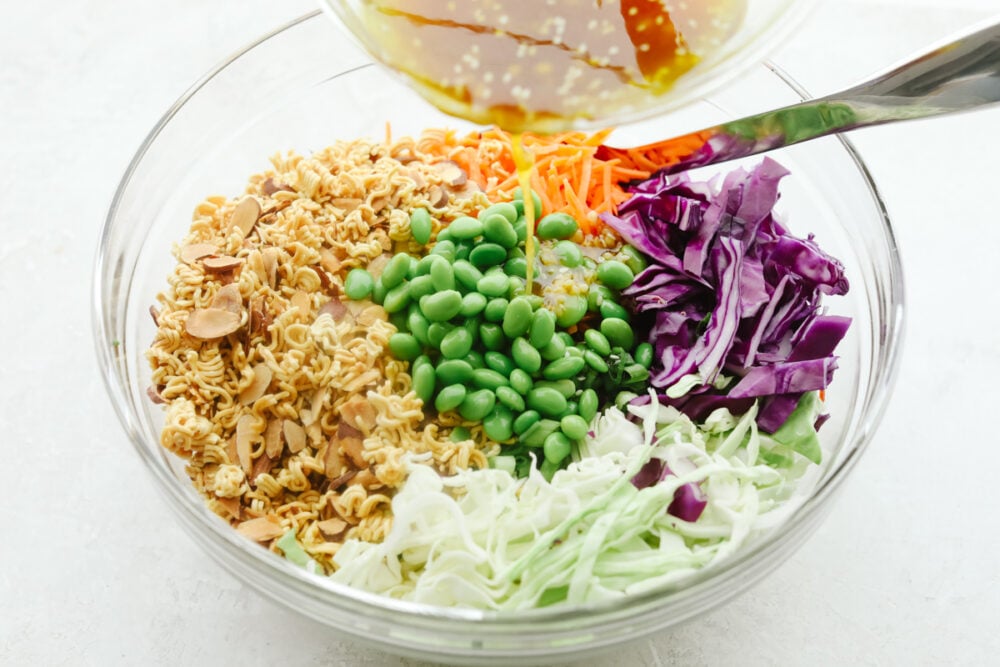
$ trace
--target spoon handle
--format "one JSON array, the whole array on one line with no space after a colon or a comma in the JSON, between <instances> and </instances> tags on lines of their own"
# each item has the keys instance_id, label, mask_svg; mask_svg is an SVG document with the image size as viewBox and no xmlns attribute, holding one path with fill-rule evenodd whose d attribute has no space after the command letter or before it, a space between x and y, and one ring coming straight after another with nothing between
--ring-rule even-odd
<instances>
[{"instance_id":1,"label":"spoon handle","mask_svg":"<svg viewBox=\"0 0 1000 667\"><path fill-rule=\"evenodd\" d=\"M638 153L646 159L666 165L661 171L671 173L757 154L830 134L897 121L922 118L975 109L1000 102L1000 23L993 19L957 38L910 59L889 71L841 92L779 109L747 117L685 135L629 149L602 146L597 154L604 159L618 158L626 164L633 164L633 156Z\"/></svg>"}]
</instances>

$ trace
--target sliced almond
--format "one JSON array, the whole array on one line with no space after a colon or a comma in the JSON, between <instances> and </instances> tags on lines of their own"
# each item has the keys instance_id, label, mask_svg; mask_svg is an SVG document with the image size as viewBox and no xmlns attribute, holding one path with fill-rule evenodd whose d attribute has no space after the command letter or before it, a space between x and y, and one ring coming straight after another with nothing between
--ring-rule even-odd
<instances>
[{"instance_id":1,"label":"sliced almond","mask_svg":"<svg viewBox=\"0 0 1000 667\"><path fill-rule=\"evenodd\" d=\"M262 252L262 262L267 278L268 283L271 288L277 287L277 274L279 250L273 247L267 247Z\"/></svg>"},{"instance_id":2,"label":"sliced almond","mask_svg":"<svg viewBox=\"0 0 1000 667\"><path fill-rule=\"evenodd\" d=\"M238 455L236 445L236 437L235 433L227 440L226 452L230 463L235 464L238 460Z\"/></svg>"},{"instance_id":3,"label":"sliced almond","mask_svg":"<svg viewBox=\"0 0 1000 667\"><path fill-rule=\"evenodd\" d=\"M251 336L265 335L273 320L271 313L266 309L264 297L257 297L251 303L251 307L249 311L249 327Z\"/></svg>"},{"instance_id":4,"label":"sliced almond","mask_svg":"<svg viewBox=\"0 0 1000 667\"><path fill-rule=\"evenodd\" d=\"M259 475L270 472L273 460L265 454L259 457L255 461L251 472L247 479L253 484Z\"/></svg>"},{"instance_id":5,"label":"sliced almond","mask_svg":"<svg viewBox=\"0 0 1000 667\"><path fill-rule=\"evenodd\" d=\"M414 182L417 188L422 188L426 186L426 181L423 176L417 169L410 168L403 170L403 174Z\"/></svg>"},{"instance_id":6,"label":"sliced almond","mask_svg":"<svg viewBox=\"0 0 1000 667\"><path fill-rule=\"evenodd\" d=\"M294 454L305 448L307 440L305 431L299 423L286 419L282 422L282 431L286 443L290 452Z\"/></svg>"},{"instance_id":7,"label":"sliced almond","mask_svg":"<svg viewBox=\"0 0 1000 667\"><path fill-rule=\"evenodd\" d=\"M241 319L240 314L216 308L198 309L191 312L185 323L185 329L188 334L196 338L208 340L222 337L239 330Z\"/></svg>"},{"instance_id":8,"label":"sliced almond","mask_svg":"<svg viewBox=\"0 0 1000 667\"><path fill-rule=\"evenodd\" d=\"M341 268L341 260L328 248L324 247L320 249L320 265L329 272L335 274L339 272Z\"/></svg>"},{"instance_id":9,"label":"sliced almond","mask_svg":"<svg viewBox=\"0 0 1000 667\"><path fill-rule=\"evenodd\" d=\"M345 423L359 432L367 434L374 428L377 414L375 408L366 398L358 396L348 401L341 406L340 414L343 421L342 427Z\"/></svg>"},{"instance_id":10,"label":"sliced almond","mask_svg":"<svg viewBox=\"0 0 1000 667\"><path fill-rule=\"evenodd\" d=\"M337 516L317 523L316 525L320 532L326 540L331 541L336 540L342 536L349 526L347 522Z\"/></svg>"},{"instance_id":11,"label":"sliced almond","mask_svg":"<svg viewBox=\"0 0 1000 667\"><path fill-rule=\"evenodd\" d=\"M375 280L380 277L385 267L391 259L392 255L387 253L383 253L372 260L367 267L367 270Z\"/></svg>"},{"instance_id":12,"label":"sliced almond","mask_svg":"<svg viewBox=\"0 0 1000 667\"><path fill-rule=\"evenodd\" d=\"M395 153L392 157L401 163L406 164L417 159L412 150L408 147L404 147L395 151Z\"/></svg>"},{"instance_id":13,"label":"sliced almond","mask_svg":"<svg viewBox=\"0 0 1000 667\"><path fill-rule=\"evenodd\" d=\"M363 455L364 451L364 447L362 439L358 437L339 438L340 447L343 452L358 469L366 468L368 464Z\"/></svg>"},{"instance_id":14,"label":"sliced almond","mask_svg":"<svg viewBox=\"0 0 1000 667\"><path fill-rule=\"evenodd\" d=\"M252 466L252 458L253 440L255 433L253 426L256 420L254 416L248 414L240 417L237 422L236 431L236 449L239 462L245 474L249 476Z\"/></svg>"},{"instance_id":15,"label":"sliced almond","mask_svg":"<svg viewBox=\"0 0 1000 667\"><path fill-rule=\"evenodd\" d=\"M466 172L456 163L450 160L445 160L434 165L444 182L451 187L459 187L464 185L468 179Z\"/></svg>"},{"instance_id":16,"label":"sliced almond","mask_svg":"<svg viewBox=\"0 0 1000 667\"><path fill-rule=\"evenodd\" d=\"M215 500L220 506L224 508L229 517L234 520L240 518L240 497L226 498L215 497Z\"/></svg>"},{"instance_id":17,"label":"sliced almond","mask_svg":"<svg viewBox=\"0 0 1000 667\"><path fill-rule=\"evenodd\" d=\"M309 294L303 291L296 291L290 298L291 305L299 310L304 315L308 315L311 310L311 298Z\"/></svg>"},{"instance_id":18,"label":"sliced almond","mask_svg":"<svg viewBox=\"0 0 1000 667\"><path fill-rule=\"evenodd\" d=\"M345 318L349 313L347 306L342 302L338 298L334 297L322 306L318 312L317 317L324 314L329 314L335 322L338 322Z\"/></svg>"},{"instance_id":19,"label":"sliced almond","mask_svg":"<svg viewBox=\"0 0 1000 667\"><path fill-rule=\"evenodd\" d=\"M358 472L354 470L348 470L342 474L329 480L329 488L335 490L340 488L351 481Z\"/></svg>"},{"instance_id":20,"label":"sliced almond","mask_svg":"<svg viewBox=\"0 0 1000 667\"><path fill-rule=\"evenodd\" d=\"M453 188L452 192L456 198L460 200L464 199L468 199L482 192L482 191L478 184L472 181L469 181L459 187Z\"/></svg>"},{"instance_id":21,"label":"sliced almond","mask_svg":"<svg viewBox=\"0 0 1000 667\"><path fill-rule=\"evenodd\" d=\"M165 404L166 400L160 395L155 387L151 385L146 388L147 397L155 404Z\"/></svg>"},{"instance_id":22,"label":"sliced almond","mask_svg":"<svg viewBox=\"0 0 1000 667\"><path fill-rule=\"evenodd\" d=\"M243 304L239 287L236 283L231 283L220 288L213 297L210 303L210 308L223 310L237 314L241 312Z\"/></svg>"},{"instance_id":23,"label":"sliced almond","mask_svg":"<svg viewBox=\"0 0 1000 667\"><path fill-rule=\"evenodd\" d=\"M238 228L244 237L248 236L260 217L261 213L261 208L256 198L249 196L245 196L236 206L233 211L230 218L230 228Z\"/></svg>"},{"instance_id":24,"label":"sliced almond","mask_svg":"<svg viewBox=\"0 0 1000 667\"><path fill-rule=\"evenodd\" d=\"M283 425L283 420L275 419L271 419L268 423L264 436L265 448L265 453L267 457L273 460L279 458L283 450L284 444L282 439Z\"/></svg>"},{"instance_id":25,"label":"sliced almond","mask_svg":"<svg viewBox=\"0 0 1000 667\"><path fill-rule=\"evenodd\" d=\"M433 185L428 192L428 198L430 205L434 208L442 208L448 205L449 201L449 194L445 189L437 185Z\"/></svg>"},{"instance_id":26,"label":"sliced almond","mask_svg":"<svg viewBox=\"0 0 1000 667\"><path fill-rule=\"evenodd\" d=\"M273 373L266 363L258 363L253 368L253 379L250 385L240 392L238 398L240 402L245 405L251 404L264 395L273 378Z\"/></svg>"},{"instance_id":27,"label":"sliced almond","mask_svg":"<svg viewBox=\"0 0 1000 667\"><path fill-rule=\"evenodd\" d=\"M267 542L281 536L285 532L281 525L280 520L275 516L269 515L242 522L235 529L248 538L258 542Z\"/></svg>"},{"instance_id":28,"label":"sliced almond","mask_svg":"<svg viewBox=\"0 0 1000 667\"><path fill-rule=\"evenodd\" d=\"M368 489L376 489L384 486L372 472L368 468L361 470L347 483L351 486L359 484Z\"/></svg>"},{"instance_id":29,"label":"sliced almond","mask_svg":"<svg viewBox=\"0 0 1000 667\"><path fill-rule=\"evenodd\" d=\"M340 452L337 441L334 439L330 441L325 449L323 458L324 464L324 473L326 477L332 480L336 480L346 473L345 462Z\"/></svg>"},{"instance_id":30,"label":"sliced almond","mask_svg":"<svg viewBox=\"0 0 1000 667\"><path fill-rule=\"evenodd\" d=\"M382 306L375 304L372 305L367 307L357 316L357 322L363 326L368 327L370 326L379 320L388 320L388 315Z\"/></svg>"},{"instance_id":31,"label":"sliced almond","mask_svg":"<svg viewBox=\"0 0 1000 667\"><path fill-rule=\"evenodd\" d=\"M270 176L262 183L261 188L264 193L268 196L270 196L280 191L294 192L294 189L290 186L280 183L276 183Z\"/></svg>"},{"instance_id":32,"label":"sliced almond","mask_svg":"<svg viewBox=\"0 0 1000 667\"><path fill-rule=\"evenodd\" d=\"M202 265L207 272L212 273L224 273L232 271L239 267L244 261L235 257L225 256L218 256L216 257L207 257L201 260Z\"/></svg>"},{"instance_id":33,"label":"sliced almond","mask_svg":"<svg viewBox=\"0 0 1000 667\"><path fill-rule=\"evenodd\" d=\"M154 324L158 327L160 323L159 320L159 312L152 304L149 308L149 312Z\"/></svg>"},{"instance_id":34,"label":"sliced almond","mask_svg":"<svg viewBox=\"0 0 1000 667\"><path fill-rule=\"evenodd\" d=\"M196 243L183 246L180 250L179 255L182 262L190 264L204 257L211 256L217 252L215 245L208 243Z\"/></svg>"}]
</instances>

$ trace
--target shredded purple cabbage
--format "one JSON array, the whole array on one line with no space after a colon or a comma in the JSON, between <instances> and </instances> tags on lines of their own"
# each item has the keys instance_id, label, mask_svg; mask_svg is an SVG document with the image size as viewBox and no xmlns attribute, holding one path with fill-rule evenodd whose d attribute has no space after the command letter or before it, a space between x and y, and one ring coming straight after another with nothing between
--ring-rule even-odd
<instances>
[{"instance_id":1,"label":"shredded purple cabbage","mask_svg":"<svg viewBox=\"0 0 1000 667\"><path fill-rule=\"evenodd\" d=\"M667 513L688 522L696 522L707 505L707 500L699 485L695 483L687 483L678 488L671 503L667 509ZM651 458L631 480L636 488L641 489L653 486L673 474L665 462L659 459Z\"/></svg>"},{"instance_id":2,"label":"shredded purple cabbage","mask_svg":"<svg viewBox=\"0 0 1000 667\"><path fill-rule=\"evenodd\" d=\"M845 294L849 287L842 264L819 248L812 237L796 238L776 219L773 209L779 197L779 182L789 172L772 159L766 158L752 170L736 169L725 176L721 183L692 181L687 174L671 175L661 173L632 187L632 197L620 206L617 216L602 214L603 221L652 260L623 293L638 312L652 318L649 339L655 349L651 385L664 390L690 374L699 374L703 384L679 399L660 398L698 420L720 406L741 413L759 400L758 425L766 432L775 432L789 416L804 392L827 388L838 362L833 350L846 333L851 320L820 313L821 296ZM736 377L726 389L717 389L713 384L720 374Z\"/></svg>"}]
</instances>

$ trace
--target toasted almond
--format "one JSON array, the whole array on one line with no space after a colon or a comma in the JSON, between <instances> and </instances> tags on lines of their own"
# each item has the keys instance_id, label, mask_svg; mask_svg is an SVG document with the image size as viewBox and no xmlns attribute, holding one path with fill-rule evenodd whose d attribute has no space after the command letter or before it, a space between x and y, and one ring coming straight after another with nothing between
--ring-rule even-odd
<instances>
[{"instance_id":1,"label":"toasted almond","mask_svg":"<svg viewBox=\"0 0 1000 667\"><path fill-rule=\"evenodd\" d=\"M375 280L380 277L385 267L391 259L393 255L387 253L383 253L372 260L368 265L367 270Z\"/></svg>"},{"instance_id":2,"label":"toasted almond","mask_svg":"<svg viewBox=\"0 0 1000 667\"><path fill-rule=\"evenodd\" d=\"M253 440L255 433L253 426L256 420L253 415L246 414L240 417L237 422L236 429L236 449L239 462L245 474L249 476L252 466L252 458Z\"/></svg>"},{"instance_id":3,"label":"toasted almond","mask_svg":"<svg viewBox=\"0 0 1000 667\"><path fill-rule=\"evenodd\" d=\"M366 386L375 382L381 377L379 371L371 369L356 377L344 386L341 388L345 391L350 392L357 392Z\"/></svg>"},{"instance_id":4,"label":"toasted almond","mask_svg":"<svg viewBox=\"0 0 1000 667\"><path fill-rule=\"evenodd\" d=\"M259 363L253 366L253 380L247 387L240 392L238 398L240 402L245 405L251 404L265 394L273 378L273 373L266 363Z\"/></svg>"},{"instance_id":5,"label":"toasted almond","mask_svg":"<svg viewBox=\"0 0 1000 667\"><path fill-rule=\"evenodd\" d=\"M345 462L343 457L339 450L338 442L334 439L331 439L324 451L323 462L324 460L324 473L326 477L332 480L336 480L345 474Z\"/></svg>"},{"instance_id":6,"label":"toasted almond","mask_svg":"<svg viewBox=\"0 0 1000 667\"><path fill-rule=\"evenodd\" d=\"M456 162L449 160L445 160L434 165L444 182L451 187L458 187L464 185L468 179L466 172Z\"/></svg>"},{"instance_id":7,"label":"toasted almond","mask_svg":"<svg viewBox=\"0 0 1000 667\"><path fill-rule=\"evenodd\" d=\"M230 463L234 464L238 462L238 456L236 444L236 436L234 432L227 441L226 452Z\"/></svg>"},{"instance_id":8,"label":"toasted almond","mask_svg":"<svg viewBox=\"0 0 1000 667\"><path fill-rule=\"evenodd\" d=\"M185 329L188 334L196 338L208 340L222 337L239 330L241 319L240 314L216 308L196 309L190 313L185 323Z\"/></svg>"},{"instance_id":9,"label":"toasted almond","mask_svg":"<svg viewBox=\"0 0 1000 667\"><path fill-rule=\"evenodd\" d=\"M325 539L330 541L338 539L347 529L349 525L346 521L338 517L334 517L329 519L317 522L316 526Z\"/></svg>"},{"instance_id":10,"label":"toasted almond","mask_svg":"<svg viewBox=\"0 0 1000 667\"><path fill-rule=\"evenodd\" d=\"M183 263L190 264L202 258L210 256L217 252L215 245L208 243L196 243L183 246L180 250L179 257Z\"/></svg>"},{"instance_id":11,"label":"toasted almond","mask_svg":"<svg viewBox=\"0 0 1000 667\"><path fill-rule=\"evenodd\" d=\"M267 329L271 324L273 320L270 312L266 309L264 297L258 297L252 300L249 312L250 318L250 335L255 336L267 333Z\"/></svg>"},{"instance_id":12,"label":"toasted almond","mask_svg":"<svg viewBox=\"0 0 1000 667\"><path fill-rule=\"evenodd\" d=\"M147 397L155 404L165 404L166 400L159 394L157 390L154 386L151 385L146 388Z\"/></svg>"},{"instance_id":13,"label":"toasted almond","mask_svg":"<svg viewBox=\"0 0 1000 667\"><path fill-rule=\"evenodd\" d=\"M232 271L239 267L243 263L243 259L227 256L215 256L211 257L206 257L201 260L202 265L207 272L212 273L224 273Z\"/></svg>"},{"instance_id":14,"label":"toasted almond","mask_svg":"<svg viewBox=\"0 0 1000 667\"><path fill-rule=\"evenodd\" d=\"M155 326L159 327L160 322L159 321L159 312L152 304L149 308L149 312Z\"/></svg>"},{"instance_id":15,"label":"toasted almond","mask_svg":"<svg viewBox=\"0 0 1000 667\"><path fill-rule=\"evenodd\" d=\"M335 274L339 272L342 264L340 259L335 255L333 251L326 247L320 248L320 265L329 272Z\"/></svg>"},{"instance_id":16,"label":"toasted almond","mask_svg":"<svg viewBox=\"0 0 1000 667\"><path fill-rule=\"evenodd\" d=\"M248 479L255 487L255 481L259 475L270 472L273 460L265 454L263 454L256 459Z\"/></svg>"},{"instance_id":17,"label":"toasted almond","mask_svg":"<svg viewBox=\"0 0 1000 667\"><path fill-rule=\"evenodd\" d=\"M335 207L343 210L346 212L350 212L358 208L363 202L363 200L359 198L335 198L331 200L331 204Z\"/></svg>"},{"instance_id":18,"label":"toasted almond","mask_svg":"<svg viewBox=\"0 0 1000 667\"><path fill-rule=\"evenodd\" d=\"M344 403L341 407L340 414L343 421L342 425L345 423L361 433L367 434L374 428L376 419L376 412L374 406L364 397L358 396Z\"/></svg>"},{"instance_id":19,"label":"toasted almond","mask_svg":"<svg viewBox=\"0 0 1000 667\"><path fill-rule=\"evenodd\" d=\"M468 199L481 192L482 191L478 184L473 181L469 181L459 187L452 188L452 192L457 199Z\"/></svg>"},{"instance_id":20,"label":"toasted almond","mask_svg":"<svg viewBox=\"0 0 1000 667\"><path fill-rule=\"evenodd\" d=\"M233 313L240 314L243 305L241 293L237 284L231 283L220 288L213 297L209 307L211 308L223 310Z\"/></svg>"},{"instance_id":21,"label":"toasted almond","mask_svg":"<svg viewBox=\"0 0 1000 667\"><path fill-rule=\"evenodd\" d=\"M216 497L214 501L224 508L230 518L234 520L240 518L240 498L238 497L226 498Z\"/></svg>"},{"instance_id":22,"label":"toasted almond","mask_svg":"<svg viewBox=\"0 0 1000 667\"><path fill-rule=\"evenodd\" d=\"M434 208L442 208L448 205L449 201L449 194L445 189L437 185L433 185L428 192L428 198L430 205Z\"/></svg>"},{"instance_id":23,"label":"toasted almond","mask_svg":"<svg viewBox=\"0 0 1000 667\"><path fill-rule=\"evenodd\" d=\"M340 438L339 442L341 450L351 461L358 469L365 468L369 465L363 455L365 450L361 438L355 437L349 437L345 438Z\"/></svg>"},{"instance_id":24,"label":"toasted almond","mask_svg":"<svg viewBox=\"0 0 1000 667\"><path fill-rule=\"evenodd\" d=\"M273 288L277 286L277 274L279 250L273 247L267 247L262 252L262 261L269 286Z\"/></svg>"},{"instance_id":25,"label":"toasted almond","mask_svg":"<svg viewBox=\"0 0 1000 667\"><path fill-rule=\"evenodd\" d=\"M413 168L403 170L402 174L414 182L417 188L422 188L426 186L426 181L421 173L417 170Z\"/></svg>"},{"instance_id":26,"label":"toasted almond","mask_svg":"<svg viewBox=\"0 0 1000 667\"><path fill-rule=\"evenodd\" d=\"M403 147L395 151L395 154L391 156L401 163L406 164L417 159L412 150L408 147Z\"/></svg>"},{"instance_id":27,"label":"toasted almond","mask_svg":"<svg viewBox=\"0 0 1000 667\"><path fill-rule=\"evenodd\" d=\"M233 211L230 218L230 228L238 228L242 233L243 237L248 236L257 222L261 214L261 208L256 198L249 196L244 196L236 206Z\"/></svg>"},{"instance_id":28,"label":"toasted almond","mask_svg":"<svg viewBox=\"0 0 1000 667\"><path fill-rule=\"evenodd\" d=\"M270 176L262 184L261 189L268 197L278 192L283 191L294 192L294 190L291 186L284 184L275 182Z\"/></svg>"},{"instance_id":29,"label":"toasted almond","mask_svg":"<svg viewBox=\"0 0 1000 667\"><path fill-rule=\"evenodd\" d=\"M323 305L319 310L317 314L317 319L320 315L329 314L336 323L340 321L349 315L348 307L341 301L338 298L334 297Z\"/></svg>"},{"instance_id":30,"label":"toasted almond","mask_svg":"<svg viewBox=\"0 0 1000 667\"><path fill-rule=\"evenodd\" d=\"M363 326L368 327L375 323L378 320L388 320L388 315L382 306L375 304L367 307L361 312L357 318L358 323Z\"/></svg>"},{"instance_id":31,"label":"toasted almond","mask_svg":"<svg viewBox=\"0 0 1000 667\"><path fill-rule=\"evenodd\" d=\"M290 452L294 454L305 448L306 444L306 433L302 426L291 420L285 419L282 423L282 431L286 443Z\"/></svg>"},{"instance_id":32,"label":"toasted almond","mask_svg":"<svg viewBox=\"0 0 1000 667\"><path fill-rule=\"evenodd\" d=\"M352 426L345 421L341 421L338 425L337 432L337 438L348 438L352 437L357 438L362 438L364 433Z\"/></svg>"},{"instance_id":33,"label":"toasted almond","mask_svg":"<svg viewBox=\"0 0 1000 667\"><path fill-rule=\"evenodd\" d=\"M309 294L303 291L296 291L290 298L291 305L296 308L304 315L308 315L311 310L311 298Z\"/></svg>"},{"instance_id":34,"label":"toasted almond","mask_svg":"<svg viewBox=\"0 0 1000 667\"><path fill-rule=\"evenodd\" d=\"M282 438L283 426L283 420L275 419L271 419L268 423L264 436L265 448L265 453L268 458L272 459L277 459L281 455L284 445Z\"/></svg>"},{"instance_id":35,"label":"toasted almond","mask_svg":"<svg viewBox=\"0 0 1000 667\"><path fill-rule=\"evenodd\" d=\"M273 514L241 522L235 529L241 534L257 542L266 542L281 536L285 532L281 525L280 520Z\"/></svg>"},{"instance_id":36,"label":"toasted almond","mask_svg":"<svg viewBox=\"0 0 1000 667\"><path fill-rule=\"evenodd\" d=\"M347 483L351 486L359 484L368 489L375 489L384 486L368 468L361 470Z\"/></svg>"}]
</instances>

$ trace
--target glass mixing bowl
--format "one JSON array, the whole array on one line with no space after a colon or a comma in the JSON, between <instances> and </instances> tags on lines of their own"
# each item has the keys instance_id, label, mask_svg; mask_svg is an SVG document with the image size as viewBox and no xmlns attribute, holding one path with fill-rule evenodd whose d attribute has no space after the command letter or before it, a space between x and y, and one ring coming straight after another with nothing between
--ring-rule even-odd
<instances>
[{"instance_id":1,"label":"glass mixing bowl","mask_svg":"<svg viewBox=\"0 0 1000 667\"><path fill-rule=\"evenodd\" d=\"M234 576L283 605L325 623L345 635L397 653L462 664L567 659L614 646L684 622L740 594L789 556L814 530L870 440L888 397L901 340L902 276L892 230L880 197L861 159L845 139L827 138L787 149L774 156L791 169L779 206L797 233L814 232L821 246L843 261L853 286L847 296L828 299L829 310L855 319L840 349L840 367L827 397L832 417L820 432L826 455L818 483L787 522L756 540L719 567L703 571L679 584L615 604L582 607L557 607L511 614L433 607L387 599L332 583L304 571L244 538L207 509L185 475L183 463L158 445L162 411L145 396L151 377L143 354L155 331L148 311L174 262L169 250L186 232L194 206L210 193L242 193L247 176L267 168L267 156L287 148L309 153L339 138L382 137L388 120L396 137L436 126L471 128L439 113L343 39L323 16L315 13L294 22L248 47L195 84L167 113L148 136L123 177L108 214L96 261L93 312L97 352L107 388L123 427L149 471L151 480L195 541ZM613 138L624 145L664 137L799 100L803 93L772 66L757 66L734 85L675 114L619 129Z\"/></svg>"},{"instance_id":2,"label":"glass mixing bowl","mask_svg":"<svg viewBox=\"0 0 1000 667\"><path fill-rule=\"evenodd\" d=\"M321 5L347 34L380 62L409 74L400 77L443 110L454 115L503 125L506 129L553 132L574 128L621 125L682 107L713 92L745 72L783 40L818 0L666 0L650 4L644 0L603 3L592 0L548 0L533 7L518 0L456 3L439 0L322 0ZM676 48L676 58L661 63L660 57ZM684 60L692 53L699 58L693 64ZM508 70L519 73L508 80L503 74ZM663 33L658 26L670 26Z\"/></svg>"}]
</instances>

